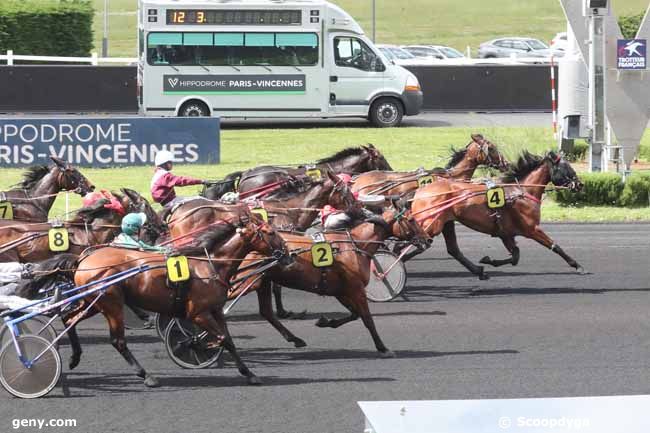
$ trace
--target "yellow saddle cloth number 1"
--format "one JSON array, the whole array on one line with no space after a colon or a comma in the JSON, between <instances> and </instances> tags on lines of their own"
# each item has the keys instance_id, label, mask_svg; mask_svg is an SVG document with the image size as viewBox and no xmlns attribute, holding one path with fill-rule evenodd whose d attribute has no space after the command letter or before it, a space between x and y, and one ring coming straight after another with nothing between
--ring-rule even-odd
<instances>
[{"instance_id":1,"label":"yellow saddle cloth number 1","mask_svg":"<svg viewBox=\"0 0 650 433\"><path fill-rule=\"evenodd\" d=\"M169 281L176 283L177 282L182 282L186 281L190 279L190 274L189 263L187 257L183 256L175 256L167 259L166 263L168 276Z\"/></svg>"},{"instance_id":2,"label":"yellow saddle cloth number 1","mask_svg":"<svg viewBox=\"0 0 650 433\"><path fill-rule=\"evenodd\" d=\"M59 227L50 229L48 233L49 249L53 252L63 252L68 251L69 247L69 234L66 228Z\"/></svg>"},{"instance_id":3,"label":"yellow saddle cloth number 1","mask_svg":"<svg viewBox=\"0 0 650 433\"><path fill-rule=\"evenodd\" d=\"M504 188L499 187L488 189L486 193L487 197L487 201L488 207L492 209L496 209L504 207L506 203L505 194Z\"/></svg>"}]
</instances>

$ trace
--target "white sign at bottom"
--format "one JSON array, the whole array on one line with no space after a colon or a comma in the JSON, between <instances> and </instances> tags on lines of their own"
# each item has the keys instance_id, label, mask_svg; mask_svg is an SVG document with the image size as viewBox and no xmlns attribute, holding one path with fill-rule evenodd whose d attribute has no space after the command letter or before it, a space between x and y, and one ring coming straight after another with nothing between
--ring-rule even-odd
<instances>
[{"instance_id":1,"label":"white sign at bottom","mask_svg":"<svg viewBox=\"0 0 650 433\"><path fill-rule=\"evenodd\" d=\"M512 399L478 400L413 401L357 402L365 415L366 428L364 433L544 433L567 432L594 433L650 433L650 418L647 414L650 403L650 396L636 396L583 397L573 398Z\"/></svg>"}]
</instances>

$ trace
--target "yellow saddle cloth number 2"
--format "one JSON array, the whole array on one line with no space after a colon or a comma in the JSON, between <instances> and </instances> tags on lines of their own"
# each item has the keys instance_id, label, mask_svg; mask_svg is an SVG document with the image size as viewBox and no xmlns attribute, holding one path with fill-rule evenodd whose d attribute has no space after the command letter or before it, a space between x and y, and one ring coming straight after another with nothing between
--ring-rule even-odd
<instances>
[{"instance_id":1,"label":"yellow saddle cloth number 2","mask_svg":"<svg viewBox=\"0 0 650 433\"><path fill-rule=\"evenodd\" d=\"M166 262L169 281L174 282L181 282L186 281L190 279L190 274L189 263L187 257L183 256L176 256L168 258Z\"/></svg>"},{"instance_id":2,"label":"yellow saddle cloth number 2","mask_svg":"<svg viewBox=\"0 0 650 433\"><path fill-rule=\"evenodd\" d=\"M311 249L312 261L313 265L318 268L331 266L334 262L334 257L331 245L326 242L321 242L313 245Z\"/></svg>"},{"instance_id":3,"label":"yellow saddle cloth number 2","mask_svg":"<svg viewBox=\"0 0 650 433\"><path fill-rule=\"evenodd\" d=\"M66 228L51 228L48 233L49 249L53 252L61 252L68 251L69 247L69 234Z\"/></svg>"},{"instance_id":4,"label":"yellow saddle cloth number 2","mask_svg":"<svg viewBox=\"0 0 650 433\"><path fill-rule=\"evenodd\" d=\"M496 188L488 189L486 193L487 197L487 201L488 207L492 209L496 209L504 207L506 203L504 188L498 187Z\"/></svg>"}]
</instances>

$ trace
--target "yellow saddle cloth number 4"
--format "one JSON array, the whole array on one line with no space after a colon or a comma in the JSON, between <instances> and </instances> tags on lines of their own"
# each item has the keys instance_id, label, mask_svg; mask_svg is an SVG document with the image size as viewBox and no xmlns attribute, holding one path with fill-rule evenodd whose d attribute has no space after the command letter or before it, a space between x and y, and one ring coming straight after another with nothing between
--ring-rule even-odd
<instances>
[{"instance_id":1,"label":"yellow saddle cloth number 4","mask_svg":"<svg viewBox=\"0 0 650 433\"><path fill-rule=\"evenodd\" d=\"M486 195L487 193L487 201L488 207L492 209L496 209L504 207L506 203L504 188L498 187L496 188L492 188L487 190Z\"/></svg>"},{"instance_id":2,"label":"yellow saddle cloth number 4","mask_svg":"<svg viewBox=\"0 0 650 433\"><path fill-rule=\"evenodd\" d=\"M49 249L53 252L61 252L68 251L69 247L69 236L68 232L66 228L51 228L48 233Z\"/></svg>"},{"instance_id":3,"label":"yellow saddle cloth number 4","mask_svg":"<svg viewBox=\"0 0 650 433\"><path fill-rule=\"evenodd\" d=\"M332 248L330 244L326 242L320 242L322 243L317 243L312 246L311 251L313 265L318 268L331 266L334 262L334 257Z\"/></svg>"},{"instance_id":4,"label":"yellow saddle cloth number 4","mask_svg":"<svg viewBox=\"0 0 650 433\"><path fill-rule=\"evenodd\" d=\"M186 281L190 279L190 274L189 263L187 257L183 256L176 256L168 258L166 262L167 268L168 277L170 281L175 283L180 282Z\"/></svg>"}]
</instances>

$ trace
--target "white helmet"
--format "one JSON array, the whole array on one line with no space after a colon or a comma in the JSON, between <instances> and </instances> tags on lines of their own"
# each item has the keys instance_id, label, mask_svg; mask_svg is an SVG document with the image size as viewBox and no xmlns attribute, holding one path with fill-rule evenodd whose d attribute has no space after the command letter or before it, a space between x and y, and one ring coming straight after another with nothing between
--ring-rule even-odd
<instances>
[{"instance_id":1,"label":"white helmet","mask_svg":"<svg viewBox=\"0 0 650 433\"><path fill-rule=\"evenodd\" d=\"M159 166L163 165L168 162L174 162L174 155L169 151L165 150L161 150L156 153L155 158L155 166Z\"/></svg>"}]
</instances>

